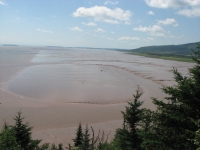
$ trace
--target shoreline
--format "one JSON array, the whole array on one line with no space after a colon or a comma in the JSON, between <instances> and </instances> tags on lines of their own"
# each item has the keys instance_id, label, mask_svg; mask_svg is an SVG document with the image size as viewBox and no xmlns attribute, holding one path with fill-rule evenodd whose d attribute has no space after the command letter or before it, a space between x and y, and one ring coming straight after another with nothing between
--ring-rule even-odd
<instances>
[{"instance_id":1,"label":"shoreline","mask_svg":"<svg viewBox=\"0 0 200 150\"><path fill-rule=\"evenodd\" d=\"M24 122L28 122L30 126L33 126L33 139L42 139L43 141L57 144L61 142L65 142L64 145L74 137L76 129L80 121L84 127L87 124L94 127L96 132L94 133L98 133L98 129L107 130L112 129L112 133L114 133L115 129L122 127L122 116L121 111L125 111L125 106L127 106L127 102L115 102L107 104L97 104L85 102L83 103L67 103L55 101L41 100L23 96L4 89L9 82L30 66L45 64L45 63L31 63L31 57L25 53L23 53L25 49L19 53L21 54L13 54L15 59L2 60L1 66L0 91L0 126L2 126L5 120L10 125L14 124L13 118L18 111L22 110L22 116L25 117ZM65 64L88 65L96 67L100 67L98 70L102 68L107 71L112 70L110 73L115 73L112 75L119 76L128 83L130 82L135 84L132 87L132 93L133 95L138 84L145 91L140 100L145 100L143 107L147 108L154 109L150 97L153 96L163 97L158 87L164 84L171 84L174 82L167 81L173 77L169 71L172 65L178 66L184 74L187 66L191 66L191 64L184 63L177 63L149 58L145 59L139 56L134 56L123 54L119 52L105 51L102 53L98 51L79 51L79 53L72 52L63 54L61 58L70 57L69 62L62 62ZM36 54L36 49L26 48L30 55L31 53L32 60ZM126 86L120 82L117 82L120 86ZM37 48L37 52L39 52L41 48ZM161 81L166 78L167 77L166 81ZM113 134L109 137L112 138ZM61 137L58 139L55 137ZM152 86L157 86L153 88Z\"/></svg>"}]
</instances>

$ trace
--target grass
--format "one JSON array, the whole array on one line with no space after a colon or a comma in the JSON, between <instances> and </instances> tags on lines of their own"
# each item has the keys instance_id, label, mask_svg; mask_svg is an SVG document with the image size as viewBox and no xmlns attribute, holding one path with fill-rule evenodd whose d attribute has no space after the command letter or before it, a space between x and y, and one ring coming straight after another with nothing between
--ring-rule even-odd
<instances>
[{"instance_id":1,"label":"grass","mask_svg":"<svg viewBox=\"0 0 200 150\"><path fill-rule=\"evenodd\" d=\"M190 57L192 56L180 55L170 54L154 53L149 53L133 52L128 52L128 54L135 55L143 56L153 58L163 59L167 60L171 60L185 62L193 62L192 58Z\"/></svg>"}]
</instances>

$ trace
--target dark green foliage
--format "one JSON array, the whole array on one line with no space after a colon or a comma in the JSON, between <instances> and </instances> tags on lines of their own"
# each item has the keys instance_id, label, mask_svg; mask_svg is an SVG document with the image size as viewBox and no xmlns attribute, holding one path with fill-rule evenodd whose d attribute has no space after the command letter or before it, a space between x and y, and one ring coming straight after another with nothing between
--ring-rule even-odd
<instances>
[{"instance_id":1,"label":"dark green foliage","mask_svg":"<svg viewBox=\"0 0 200 150\"><path fill-rule=\"evenodd\" d=\"M193 60L197 63L193 68L189 69L190 76L186 77L182 76L176 69L173 70L175 78L177 85L173 86L167 86L162 88L163 92L169 95L163 100L158 100L155 98L153 98L153 103L157 106L157 110L155 113L153 121L153 126L150 132L144 136L149 140L145 142L144 147L150 149L178 149L185 150L196 149L196 144L195 146L193 140L195 136L195 131L197 131L197 127L196 122L200 117L200 60L199 62L200 56L200 50L194 53ZM198 48L200 49L199 45Z\"/></svg>"},{"instance_id":2,"label":"dark green foliage","mask_svg":"<svg viewBox=\"0 0 200 150\"><path fill-rule=\"evenodd\" d=\"M58 150L58 147L53 143L51 146L50 150Z\"/></svg>"},{"instance_id":3,"label":"dark green foliage","mask_svg":"<svg viewBox=\"0 0 200 150\"><path fill-rule=\"evenodd\" d=\"M58 150L63 150L63 146L61 142L58 146Z\"/></svg>"},{"instance_id":4,"label":"dark green foliage","mask_svg":"<svg viewBox=\"0 0 200 150\"><path fill-rule=\"evenodd\" d=\"M40 145L41 140L32 140L31 135L31 130L32 128L27 124L29 123L23 123L24 118L22 117L21 116L21 112L18 112L14 119L15 121L15 125L13 126L9 126L5 123L3 127L3 129L0 134L0 149L7 150L7 149L12 150L46 150L49 148L49 144L47 143Z\"/></svg>"},{"instance_id":5,"label":"dark green foliage","mask_svg":"<svg viewBox=\"0 0 200 150\"><path fill-rule=\"evenodd\" d=\"M89 131L88 125L87 124L85 130L83 134L83 138L82 143L80 147L81 147L81 150L90 150L90 140L91 142Z\"/></svg>"},{"instance_id":6,"label":"dark green foliage","mask_svg":"<svg viewBox=\"0 0 200 150\"><path fill-rule=\"evenodd\" d=\"M32 140L31 137L31 131L32 127L29 126L28 123L23 123L23 121L24 117L21 117L21 112L17 112L19 113L15 116L14 121L15 119L15 124L12 128L13 131L15 135L17 141L24 150L30 150L35 148L39 146L37 145L42 141L38 140Z\"/></svg>"},{"instance_id":7,"label":"dark green foliage","mask_svg":"<svg viewBox=\"0 0 200 150\"><path fill-rule=\"evenodd\" d=\"M187 43L189 44L175 45L171 45L155 46L151 46L143 47L131 50L131 52L135 52L150 53L163 54L167 54L182 55L190 55L191 53L191 49L197 50L196 49L196 43Z\"/></svg>"},{"instance_id":8,"label":"dark green foliage","mask_svg":"<svg viewBox=\"0 0 200 150\"><path fill-rule=\"evenodd\" d=\"M81 145L82 145L83 137L82 126L80 122L78 128L76 132L76 136L74 140L73 138L74 144L74 146L77 147Z\"/></svg>"},{"instance_id":9,"label":"dark green foliage","mask_svg":"<svg viewBox=\"0 0 200 150\"><path fill-rule=\"evenodd\" d=\"M18 142L12 129L7 126L7 127L2 130L0 134L0 149L3 150L13 150L11 149L16 150L21 150L20 144Z\"/></svg>"},{"instance_id":10,"label":"dark green foliage","mask_svg":"<svg viewBox=\"0 0 200 150\"><path fill-rule=\"evenodd\" d=\"M136 95L133 95L134 99L134 101L133 102L129 102L125 112L122 112L124 120L124 124L122 129L117 129L115 137L115 142L116 140L119 144L118 145L121 149L134 150L140 150L141 148L140 146L142 142L142 140L139 136L139 130L140 124L142 119L143 109L140 109L140 106L144 103L138 100L142 94L138 87L138 90L136 90Z\"/></svg>"},{"instance_id":11,"label":"dark green foliage","mask_svg":"<svg viewBox=\"0 0 200 150\"><path fill-rule=\"evenodd\" d=\"M199 129L196 131L196 134L194 142L196 144L198 148L197 150L200 150L200 119L198 122Z\"/></svg>"},{"instance_id":12,"label":"dark green foliage","mask_svg":"<svg viewBox=\"0 0 200 150\"><path fill-rule=\"evenodd\" d=\"M48 143L44 143L46 144L42 144L42 145L37 147L36 150L48 150L50 144Z\"/></svg>"}]
</instances>

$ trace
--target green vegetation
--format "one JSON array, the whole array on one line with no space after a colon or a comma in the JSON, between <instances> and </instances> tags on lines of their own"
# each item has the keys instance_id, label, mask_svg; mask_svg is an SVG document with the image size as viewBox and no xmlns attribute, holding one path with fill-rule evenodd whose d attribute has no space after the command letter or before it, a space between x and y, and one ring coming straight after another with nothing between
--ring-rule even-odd
<instances>
[{"instance_id":1,"label":"green vegetation","mask_svg":"<svg viewBox=\"0 0 200 150\"><path fill-rule=\"evenodd\" d=\"M196 150L200 150L200 119L198 123L199 128L197 132L196 130L196 134L194 142L195 142L195 143L198 147L198 149Z\"/></svg>"},{"instance_id":2,"label":"green vegetation","mask_svg":"<svg viewBox=\"0 0 200 150\"><path fill-rule=\"evenodd\" d=\"M114 138L109 144L103 132L94 137L94 131L91 126L91 133L87 125L83 133L82 128L81 123L80 123L77 130L73 146L69 145L66 149L73 150L158 150L193 150L197 149L200 150L200 130L199 126L200 112L200 45L197 45L198 50L193 52L192 60L196 63L194 67L189 69L189 77L183 76L175 69L173 71L176 85L172 86L166 86L162 88L162 91L168 95L165 99L159 100L156 98L152 98L153 102L158 110L152 111L148 109L140 108L143 103L139 99L143 92L138 88L135 95L133 97L133 101L128 103L126 110L122 112L124 121L122 128L117 129ZM13 149L16 150L63 150L62 144L56 145L54 144L50 146L48 143L40 145L41 140L32 140L31 135L31 128L26 122L24 125L22 116L20 111L14 119L16 124L9 127L6 123L0 133L0 149L7 150ZM92 138L90 135L92 133Z\"/></svg>"},{"instance_id":3,"label":"green vegetation","mask_svg":"<svg viewBox=\"0 0 200 150\"><path fill-rule=\"evenodd\" d=\"M171 45L157 46L153 46L143 47L131 50L128 52L132 52L149 53L164 54L168 54L181 55L190 56L191 54L191 49L196 50L197 50L196 45L198 43L190 43L186 44L176 45Z\"/></svg>"},{"instance_id":4,"label":"green vegetation","mask_svg":"<svg viewBox=\"0 0 200 150\"><path fill-rule=\"evenodd\" d=\"M75 139L73 139L74 143L74 147L78 147L82 145L83 137L82 126L80 122L77 130Z\"/></svg>"},{"instance_id":5,"label":"green vegetation","mask_svg":"<svg viewBox=\"0 0 200 150\"><path fill-rule=\"evenodd\" d=\"M143 56L153 58L163 59L167 60L171 60L185 62L193 62L193 59L192 61L191 57L184 55L167 54L151 53L133 52L128 52L128 54Z\"/></svg>"},{"instance_id":6,"label":"green vegetation","mask_svg":"<svg viewBox=\"0 0 200 150\"><path fill-rule=\"evenodd\" d=\"M189 44L175 45L157 46L152 46L137 48L137 49L122 51L129 54L143 56L147 57L163 59L167 60L171 60L187 62L193 62L193 61L190 56L191 54L191 49L196 50L197 50L196 45L196 43L187 43Z\"/></svg>"}]
</instances>

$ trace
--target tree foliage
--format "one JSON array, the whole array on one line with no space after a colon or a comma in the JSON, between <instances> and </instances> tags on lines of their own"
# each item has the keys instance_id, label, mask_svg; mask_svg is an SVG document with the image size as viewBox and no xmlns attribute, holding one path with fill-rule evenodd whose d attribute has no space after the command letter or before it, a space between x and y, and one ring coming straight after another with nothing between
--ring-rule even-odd
<instances>
[{"instance_id":1,"label":"tree foliage","mask_svg":"<svg viewBox=\"0 0 200 150\"><path fill-rule=\"evenodd\" d=\"M80 122L78 128L76 132L76 136L74 140L73 138L74 144L75 147L79 147L81 144L82 146L83 136L82 126Z\"/></svg>"},{"instance_id":2,"label":"tree foliage","mask_svg":"<svg viewBox=\"0 0 200 150\"><path fill-rule=\"evenodd\" d=\"M199 128L196 132L194 143L195 144L197 145L198 149L196 150L200 150L200 121L199 119L198 124Z\"/></svg>"},{"instance_id":3,"label":"tree foliage","mask_svg":"<svg viewBox=\"0 0 200 150\"><path fill-rule=\"evenodd\" d=\"M133 95L134 99L134 101L132 102L128 102L128 106L126 108L125 112L122 112L124 120L123 128L121 129L117 129L115 137L115 140L118 141L119 145L118 145L121 149L134 150L140 150L141 148L140 146L142 141L139 135L139 131L140 123L142 119L142 115L144 110L139 107L144 103L138 100L142 94L141 90L138 88L135 95Z\"/></svg>"},{"instance_id":4,"label":"tree foliage","mask_svg":"<svg viewBox=\"0 0 200 150\"><path fill-rule=\"evenodd\" d=\"M196 145L194 143L195 132L198 128L196 123L200 116L200 46L198 45L199 51L194 51L193 59L196 64L194 67L189 69L189 76L187 77L182 75L177 69L173 69L174 76L175 82L176 80L176 85L172 86L166 86L162 88L162 91L168 95L164 100L159 100L153 97L153 103L157 106L157 110L154 115L153 123L153 127L149 133L144 136L148 139L148 141L144 140L145 144L143 146L149 149L179 149L184 150L196 149Z\"/></svg>"}]
</instances>

